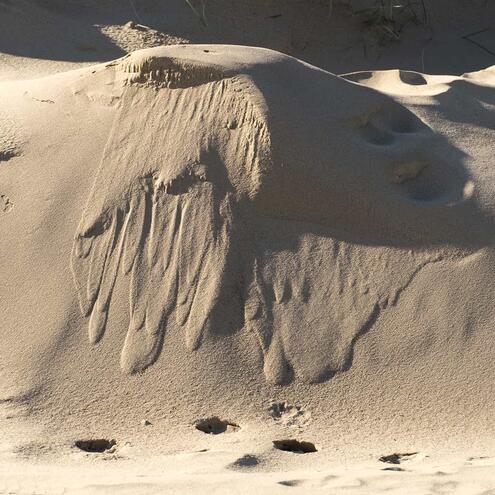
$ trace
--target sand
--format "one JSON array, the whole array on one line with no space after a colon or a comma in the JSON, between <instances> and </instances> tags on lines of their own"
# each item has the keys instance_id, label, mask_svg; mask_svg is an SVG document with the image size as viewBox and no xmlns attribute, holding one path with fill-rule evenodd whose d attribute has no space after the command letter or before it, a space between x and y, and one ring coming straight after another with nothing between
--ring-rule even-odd
<instances>
[{"instance_id":1,"label":"sand","mask_svg":"<svg viewBox=\"0 0 495 495\"><path fill-rule=\"evenodd\" d=\"M311 45L306 58L295 36L264 34L248 16L240 31L274 49L246 46L228 24L211 44L197 43L198 20L184 6L172 8L176 30L164 31L145 23L151 5L138 4L131 23L119 1L109 23L110 6L91 11L89 3L0 2L4 25L0 75L0 248L2 343L0 347L0 493L335 493L490 494L495 488L493 304L494 181L492 171L495 118L495 70L483 50L460 70L441 73L442 60L430 74L406 57L398 70L374 64L366 71L355 50L350 58ZM297 14L297 3L250 6L273 23L280 7ZM446 41L460 30L453 19L433 19ZM473 32L481 11L474 10L462 29ZM422 37L407 30L402 54ZM344 26L349 21L341 4L332 22ZM397 59L393 48L382 47L385 66ZM19 34L34 29L32 39Z\"/></svg>"}]
</instances>

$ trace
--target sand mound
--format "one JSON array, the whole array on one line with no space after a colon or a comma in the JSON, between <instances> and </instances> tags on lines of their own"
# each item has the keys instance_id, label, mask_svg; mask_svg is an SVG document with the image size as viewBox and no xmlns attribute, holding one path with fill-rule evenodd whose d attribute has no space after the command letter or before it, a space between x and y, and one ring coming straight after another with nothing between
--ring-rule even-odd
<instances>
[{"instance_id":1,"label":"sand mound","mask_svg":"<svg viewBox=\"0 0 495 495\"><path fill-rule=\"evenodd\" d=\"M495 373L491 345L494 213L491 171L495 98L493 69L454 78L399 71L355 73L340 77L268 49L214 45L185 45L146 49L105 64L35 80L0 84L0 108L9 118L0 123L0 229L4 345L0 349L0 406L8 417L23 417L35 408L51 429L67 417L65 433L77 431L81 439L115 439L132 425L188 424L187 435L177 429L167 445L197 441L194 425L202 418L226 418L239 429L232 437L252 436L246 424L266 421L273 427L308 429L312 436L273 435L293 445L315 445L323 457L330 441L343 443L387 414L401 431L417 431L423 445L385 443L391 452L418 452L430 442L431 422L442 416L439 438L470 411L472 432L488 428L485 413L494 405L489 392ZM297 421L275 421L273 403L295 412ZM267 469L276 465L271 454L248 454ZM375 444L380 428L368 428L367 445ZM229 458L228 466L248 465Z\"/></svg>"},{"instance_id":2,"label":"sand mound","mask_svg":"<svg viewBox=\"0 0 495 495\"><path fill-rule=\"evenodd\" d=\"M214 47L173 48L142 50L111 66L123 87L114 123L77 234L71 261L83 316L89 316L89 340L96 344L104 333L116 277L129 274L130 323L121 357L123 371L139 372L157 360L167 326L183 327L187 347L194 351L207 336L232 333L245 326L255 334L265 357L265 372L269 380L283 384L295 374L314 382L351 366L353 342L373 325L382 310L397 303L401 293L423 267L431 263L458 259L468 247L463 235L447 226L453 220L469 223L476 211L471 199L474 186L455 149L403 107L381 95L346 83L334 76L264 50ZM310 94L291 102L293 88L282 86L282 72L297 87L321 87L318 97ZM341 105L326 94L348 93L352 107ZM399 221L409 224L406 230L395 228ZM351 179L354 187L342 187Z\"/></svg>"},{"instance_id":3,"label":"sand mound","mask_svg":"<svg viewBox=\"0 0 495 495\"><path fill-rule=\"evenodd\" d=\"M143 50L106 65L43 80L42 87L50 93L59 93L66 84L73 92L62 103L83 98L102 103L113 120L74 241L71 263L82 315L89 318L89 341L96 344L104 335L116 280L122 277L129 286L129 326L122 351L121 368L129 373L141 371L157 360L169 327L183 328L187 348L194 350L207 338L220 338L244 327L253 332L265 357L265 374L270 381L283 384L294 377L316 382L351 367L354 342L372 327L383 311L398 304L401 295L423 268L433 263L454 264L480 248L490 234L479 226L488 224L474 195L476 187L461 150L402 105L382 93L346 81L293 59L264 49L204 45L168 47ZM393 94L467 98L471 106L480 104L472 95L483 94L486 75L448 78L401 71L350 74L346 78ZM11 157L15 149L9 126L3 128L1 156ZM32 105L55 104L57 99L32 97ZM90 103L85 112L98 112Z\"/></svg>"}]
</instances>

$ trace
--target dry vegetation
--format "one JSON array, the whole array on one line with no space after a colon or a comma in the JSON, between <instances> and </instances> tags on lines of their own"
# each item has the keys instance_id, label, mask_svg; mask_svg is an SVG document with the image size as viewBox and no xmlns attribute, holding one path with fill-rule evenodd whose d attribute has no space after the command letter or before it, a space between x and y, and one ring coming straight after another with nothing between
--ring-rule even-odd
<instances>
[{"instance_id":1,"label":"dry vegetation","mask_svg":"<svg viewBox=\"0 0 495 495\"><path fill-rule=\"evenodd\" d=\"M320 2L327 3L328 7L329 17L333 14L335 3L345 4L351 11L353 15L357 16L361 21L364 27L375 32L378 38L384 41L399 41L403 30L409 25L427 24L428 20L427 8L424 0L320 0ZM205 0L184 0L198 19L204 26L208 26L207 17L207 8Z\"/></svg>"},{"instance_id":2,"label":"dry vegetation","mask_svg":"<svg viewBox=\"0 0 495 495\"><path fill-rule=\"evenodd\" d=\"M414 1L386 0L370 0L362 2L353 2L350 0L349 4L354 14L358 16L362 21L364 26L376 31L377 35L384 40L397 41L401 40L401 33L408 25L415 24L427 24L428 20L428 16L426 6L423 0Z\"/></svg>"}]
</instances>

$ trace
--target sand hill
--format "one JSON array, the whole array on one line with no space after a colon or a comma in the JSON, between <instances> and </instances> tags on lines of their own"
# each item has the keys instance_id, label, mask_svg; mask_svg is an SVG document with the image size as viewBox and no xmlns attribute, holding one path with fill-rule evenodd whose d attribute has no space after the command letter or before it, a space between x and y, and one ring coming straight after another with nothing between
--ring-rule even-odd
<instances>
[{"instance_id":1,"label":"sand hill","mask_svg":"<svg viewBox=\"0 0 495 495\"><path fill-rule=\"evenodd\" d=\"M270 49L228 45L183 44L138 50L115 60L39 78L0 82L0 256L2 327L0 354L0 487L8 493L223 493L348 492L435 493L489 493L495 487L493 303L494 182L492 171L495 118L495 68L455 76L430 75L404 70L354 72L339 76Z\"/></svg>"}]
</instances>

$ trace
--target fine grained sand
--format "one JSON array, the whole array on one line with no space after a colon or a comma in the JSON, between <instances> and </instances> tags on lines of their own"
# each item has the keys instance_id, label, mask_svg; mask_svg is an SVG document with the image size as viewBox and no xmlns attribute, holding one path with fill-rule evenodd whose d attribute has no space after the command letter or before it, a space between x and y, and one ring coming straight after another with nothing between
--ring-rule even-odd
<instances>
[{"instance_id":1,"label":"fine grained sand","mask_svg":"<svg viewBox=\"0 0 495 495\"><path fill-rule=\"evenodd\" d=\"M350 73L340 77L272 50L224 45L183 45L140 50L117 60L43 78L0 83L0 259L3 343L0 347L0 489L8 493L280 493L293 490L344 493L488 493L495 488L493 311L493 159L495 79L494 68L458 76L433 76L399 70ZM103 454L82 452L73 442L94 439L116 440ZM304 442L294 449L318 450L302 454L275 449L292 438Z\"/></svg>"}]
</instances>

